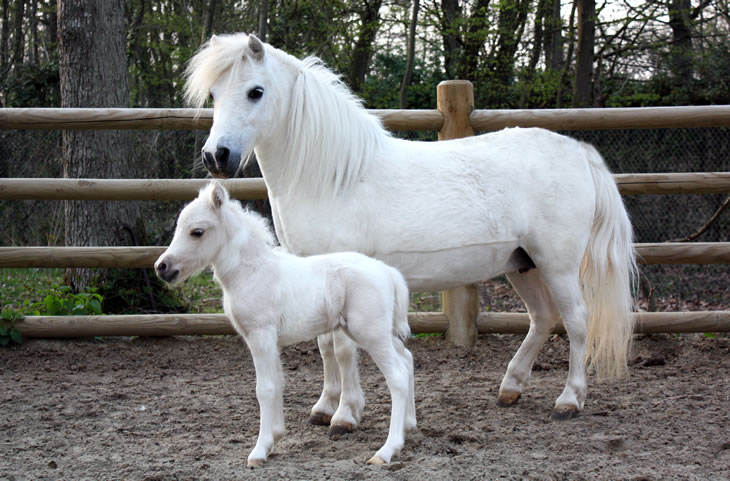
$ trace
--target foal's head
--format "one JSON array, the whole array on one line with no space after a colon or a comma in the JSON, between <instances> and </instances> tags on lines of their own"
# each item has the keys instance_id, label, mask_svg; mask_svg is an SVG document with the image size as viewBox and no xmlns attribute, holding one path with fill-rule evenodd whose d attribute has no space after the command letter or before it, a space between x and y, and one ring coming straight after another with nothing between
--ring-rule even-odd
<instances>
[{"instance_id":1,"label":"foal's head","mask_svg":"<svg viewBox=\"0 0 730 481\"><path fill-rule=\"evenodd\" d=\"M186 206L180 214L173 239L168 248L155 263L156 274L164 281L173 284L181 282L212 264L217 269L222 263L255 262L263 252L268 252L275 243L275 239L266 219L255 213L245 211L237 201L231 200L227 191L219 182L214 181L200 191L198 197Z\"/></svg>"}]
</instances>

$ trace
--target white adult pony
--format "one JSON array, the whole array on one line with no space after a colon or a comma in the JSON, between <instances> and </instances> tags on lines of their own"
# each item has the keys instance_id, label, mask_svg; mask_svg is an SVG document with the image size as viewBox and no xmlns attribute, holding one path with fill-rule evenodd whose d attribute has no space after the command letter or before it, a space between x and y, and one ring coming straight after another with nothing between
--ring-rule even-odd
<instances>
[{"instance_id":1,"label":"white adult pony","mask_svg":"<svg viewBox=\"0 0 730 481\"><path fill-rule=\"evenodd\" d=\"M416 426L413 384L413 358L402 342L411 334L408 323L408 288L402 275L395 269L375 259L351 252L300 258L280 250L273 250L274 237L265 220L257 214L244 211L238 202L230 200L227 191L216 181L200 191L199 196L181 211L172 243L155 264L156 273L164 281L175 284L211 265L224 293L224 310L238 333L243 337L251 352L256 372L256 393L260 408L260 429L257 443L248 458L248 466L258 466L266 460L274 445L285 433L282 390L283 380L278 347L314 339L316 335L337 330L349 336L371 356L385 376L392 400L390 427L386 442L368 462L372 464L388 463L403 448L405 431Z\"/></svg>"},{"instance_id":2,"label":"white adult pony","mask_svg":"<svg viewBox=\"0 0 730 481\"><path fill-rule=\"evenodd\" d=\"M186 92L189 102L201 107L211 95L214 101L214 122L203 150L203 161L213 176L232 177L254 150L269 193L275 227L281 244L294 253L302 255L354 250L380 259L401 270L412 290L444 290L505 274L526 304L530 319L529 333L508 367L500 387L499 404L514 405L525 387L534 361L554 324L562 318L570 340L570 364L566 386L556 401L553 414L557 419L573 417L583 406L586 395L586 359L602 378L617 377L626 371L627 354L633 330L631 284L636 271L631 225L612 176L597 151L590 146L543 129L511 129L463 139L437 142L417 142L392 138L337 77L315 58L301 60L245 34L213 37L188 63ZM312 420L331 421L332 426L355 427L361 414L362 400L352 344L343 337L318 339L326 373L323 394L312 410ZM339 380L335 357L342 368Z\"/></svg>"}]
</instances>

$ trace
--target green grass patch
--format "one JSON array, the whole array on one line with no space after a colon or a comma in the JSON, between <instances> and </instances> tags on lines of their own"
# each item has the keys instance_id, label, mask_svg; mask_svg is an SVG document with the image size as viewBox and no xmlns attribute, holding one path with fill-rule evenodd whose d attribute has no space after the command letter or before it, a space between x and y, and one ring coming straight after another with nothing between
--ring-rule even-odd
<instances>
[{"instance_id":1,"label":"green grass patch","mask_svg":"<svg viewBox=\"0 0 730 481\"><path fill-rule=\"evenodd\" d=\"M34 304L44 300L48 290L63 285L63 269L27 268L2 268L0 272L0 297L5 308L21 310L24 305Z\"/></svg>"}]
</instances>

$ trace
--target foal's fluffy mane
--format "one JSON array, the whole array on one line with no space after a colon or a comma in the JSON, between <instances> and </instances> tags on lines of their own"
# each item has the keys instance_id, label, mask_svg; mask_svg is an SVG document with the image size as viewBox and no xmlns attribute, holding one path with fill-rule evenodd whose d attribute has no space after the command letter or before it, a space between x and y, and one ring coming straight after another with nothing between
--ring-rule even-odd
<instances>
[{"instance_id":1,"label":"foal's fluffy mane","mask_svg":"<svg viewBox=\"0 0 730 481\"><path fill-rule=\"evenodd\" d=\"M282 190L295 185L299 191L306 185L312 194L335 196L355 184L373 159L378 156L389 133L384 129L379 119L367 113L360 98L355 96L338 76L326 67L320 59L311 56L300 60L265 43L265 62L273 60L289 66L295 74L295 80L291 88L270 89L282 96L277 101L289 104L289 112L282 121L287 122L287 139L280 159L258 159L263 164L270 162L282 162L281 176L276 180L282 183ZM210 88L222 74L230 68L234 70L251 60L247 34L232 34L211 39L190 61L186 70L186 99L195 106L202 107L208 98Z\"/></svg>"},{"instance_id":2,"label":"foal's fluffy mane","mask_svg":"<svg viewBox=\"0 0 730 481\"><path fill-rule=\"evenodd\" d=\"M228 210L234 216L236 221L243 223L247 226L249 234L252 238L264 243L266 246L273 247L276 245L276 238L270 225L269 221L258 213L244 208L239 201L228 198L221 207ZM198 198L207 201L211 198L212 192L216 185L215 181L200 189Z\"/></svg>"}]
</instances>

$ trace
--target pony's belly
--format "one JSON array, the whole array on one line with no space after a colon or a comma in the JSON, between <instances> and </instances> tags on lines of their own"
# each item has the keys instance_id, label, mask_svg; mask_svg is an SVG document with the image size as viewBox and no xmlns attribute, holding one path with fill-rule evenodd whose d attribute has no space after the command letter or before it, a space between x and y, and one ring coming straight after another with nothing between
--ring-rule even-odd
<instances>
[{"instance_id":1,"label":"pony's belly","mask_svg":"<svg viewBox=\"0 0 730 481\"><path fill-rule=\"evenodd\" d=\"M414 290L427 291L444 290L492 278L501 274L521 268L521 264L515 261L514 253L519 247L518 240L511 240L451 248L428 252L397 252L375 255L378 259L399 269L407 280L409 289Z\"/></svg>"}]
</instances>

